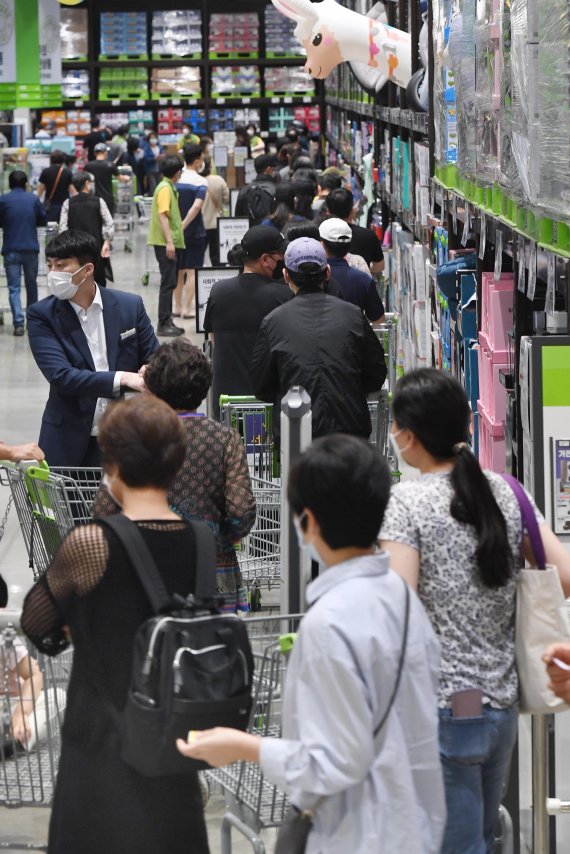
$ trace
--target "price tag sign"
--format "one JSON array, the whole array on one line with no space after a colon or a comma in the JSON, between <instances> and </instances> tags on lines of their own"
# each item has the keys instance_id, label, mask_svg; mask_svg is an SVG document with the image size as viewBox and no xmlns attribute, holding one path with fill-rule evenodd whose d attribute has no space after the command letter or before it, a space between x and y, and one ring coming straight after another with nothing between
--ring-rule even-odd
<instances>
[{"instance_id":1,"label":"price tag sign","mask_svg":"<svg viewBox=\"0 0 570 854\"><path fill-rule=\"evenodd\" d=\"M526 248L525 239L521 237L518 244L518 279L517 288L520 293L525 293L526 281Z\"/></svg>"},{"instance_id":2,"label":"price tag sign","mask_svg":"<svg viewBox=\"0 0 570 854\"><path fill-rule=\"evenodd\" d=\"M278 97L271 97L271 103L274 104L279 104L280 102L280 98Z\"/></svg>"},{"instance_id":3,"label":"price tag sign","mask_svg":"<svg viewBox=\"0 0 570 854\"><path fill-rule=\"evenodd\" d=\"M286 104L292 104L293 102L293 98L291 97L285 97L282 101Z\"/></svg>"},{"instance_id":4,"label":"price tag sign","mask_svg":"<svg viewBox=\"0 0 570 854\"><path fill-rule=\"evenodd\" d=\"M451 213L453 228L453 232L456 233L457 231L457 198L456 194L452 193L450 198L451 206Z\"/></svg>"},{"instance_id":5,"label":"price tag sign","mask_svg":"<svg viewBox=\"0 0 570 854\"><path fill-rule=\"evenodd\" d=\"M545 304L545 311L548 316L553 316L555 311L556 281L556 259L554 253L549 253L547 259L547 288Z\"/></svg>"},{"instance_id":6,"label":"price tag sign","mask_svg":"<svg viewBox=\"0 0 570 854\"><path fill-rule=\"evenodd\" d=\"M171 102L173 106L180 106L181 102L180 99L172 99L172 102Z\"/></svg>"},{"instance_id":7,"label":"price tag sign","mask_svg":"<svg viewBox=\"0 0 570 854\"><path fill-rule=\"evenodd\" d=\"M480 236L479 251L478 256L480 260L484 259L486 248L486 214L483 212L481 212L480 223Z\"/></svg>"},{"instance_id":8,"label":"price tag sign","mask_svg":"<svg viewBox=\"0 0 570 854\"><path fill-rule=\"evenodd\" d=\"M251 102L251 98L249 97L243 97L242 99L242 103L245 104L250 104Z\"/></svg>"},{"instance_id":9,"label":"price tag sign","mask_svg":"<svg viewBox=\"0 0 570 854\"><path fill-rule=\"evenodd\" d=\"M466 247L469 237L471 230L471 216L469 204L466 200L465 207L465 218L462 236L461 241L461 246Z\"/></svg>"},{"instance_id":10,"label":"price tag sign","mask_svg":"<svg viewBox=\"0 0 570 854\"><path fill-rule=\"evenodd\" d=\"M224 98L218 98L217 101L218 104L224 104L226 103L226 99Z\"/></svg>"},{"instance_id":11,"label":"price tag sign","mask_svg":"<svg viewBox=\"0 0 570 854\"><path fill-rule=\"evenodd\" d=\"M495 247L494 281L499 281L501 277L503 257L502 259L503 247L503 233L497 228L496 232Z\"/></svg>"},{"instance_id":12,"label":"price tag sign","mask_svg":"<svg viewBox=\"0 0 570 854\"><path fill-rule=\"evenodd\" d=\"M84 101L82 100L76 100L74 103L75 106L79 108L84 106Z\"/></svg>"},{"instance_id":13,"label":"price tag sign","mask_svg":"<svg viewBox=\"0 0 570 854\"><path fill-rule=\"evenodd\" d=\"M308 104L310 104L312 99L310 96L304 96L303 99L303 103Z\"/></svg>"},{"instance_id":14,"label":"price tag sign","mask_svg":"<svg viewBox=\"0 0 570 854\"><path fill-rule=\"evenodd\" d=\"M167 99L161 98L159 100L159 105L161 106L165 106L167 103Z\"/></svg>"},{"instance_id":15,"label":"price tag sign","mask_svg":"<svg viewBox=\"0 0 570 854\"><path fill-rule=\"evenodd\" d=\"M138 99L137 102L137 106L142 107L144 107L145 103L146 103L144 99Z\"/></svg>"},{"instance_id":16,"label":"price tag sign","mask_svg":"<svg viewBox=\"0 0 570 854\"><path fill-rule=\"evenodd\" d=\"M121 103L120 99L113 99L111 102L112 106L120 106L121 104Z\"/></svg>"},{"instance_id":17,"label":"price tag sign","mask_svg":"<svg viewBox=\"0 0 570 854\"><path fill-rule=\"evenodd\" d=\"M537 248L536 243L532 242L530 250L529 274L527 297L533 302L535 294L537 277Z\"/></svg>"}]
</instances>

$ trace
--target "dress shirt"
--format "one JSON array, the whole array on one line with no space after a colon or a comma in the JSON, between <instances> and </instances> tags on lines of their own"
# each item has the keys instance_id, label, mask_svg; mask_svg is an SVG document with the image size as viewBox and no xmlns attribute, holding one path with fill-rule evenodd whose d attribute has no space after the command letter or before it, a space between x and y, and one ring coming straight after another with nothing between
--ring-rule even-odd
<instances>
[{"instance_id":1,"label":"dress shirt","mask_svg":"<svg viewBox=\"0 0 570 854\"><path fill-rule=\"evenodd\" d=\"M72 301L70 303L76 313L90 350L96 371L109 371L105 329L103 315L103 304L99 287L95 284L96 292L94 300L86 310ZM108 403L108 398L98 398L95 410L91 433L92 437L98 435L98 424ZM123 371L116 371L113 386L113 396L119 396L121 380Z\"/></svg>"},{"instance_id":2,"label":"dress shirt","mask_svg":"<svg viewBox=\"0 0 570 854\"><path fill-rule=\"evenodd\" d=\"M396 682L404 630L405 594L404 581L389 569L387 553L383 552L334 565L307 586L306 596L311 607L303 621L288 664L282 711L283 738L263 738L259 762L267 778L290 795L292 803L301 808L315 807L314 825L308 839L307 854L403 854L439 854L445 823L445 801L438 737L437 690L439 667L439 644L416 594L410 593L409 633L403 670L395 702L382 728L374 739L373 732L385 713Z\"/></svg>"}]
</instances>

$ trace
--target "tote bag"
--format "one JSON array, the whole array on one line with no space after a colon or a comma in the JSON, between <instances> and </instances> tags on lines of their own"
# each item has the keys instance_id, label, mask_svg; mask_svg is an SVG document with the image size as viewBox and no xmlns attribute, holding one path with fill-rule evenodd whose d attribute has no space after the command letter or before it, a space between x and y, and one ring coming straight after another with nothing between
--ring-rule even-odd
<instances>
[{"instance_id":1,"label":"tote bag","mask_svg":"<svg viewBox=\"0 0 570 854\"><path fill-rule=\"evenodd\" d=\"M520 690L520 712L534 714L548 714L569 709L548 687L548 677L542 656L550 644L560 642L570 642L570 623L565 599L557 569L546 564L546 558L537 520L532 506L522 486L514 477L503 475L516 496L521 514L523 534L526 533L529 539L537 568L519 570L517 585L515 640L515 651Z\"/></svg>"}]
</instances>

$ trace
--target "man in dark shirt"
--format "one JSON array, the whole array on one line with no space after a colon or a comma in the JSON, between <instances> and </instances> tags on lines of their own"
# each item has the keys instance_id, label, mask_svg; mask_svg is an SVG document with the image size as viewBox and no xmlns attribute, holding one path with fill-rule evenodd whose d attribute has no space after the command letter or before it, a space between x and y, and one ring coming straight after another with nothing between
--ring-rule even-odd
<instances>
[{"instance_id":1,"label":"man in dark shirt","mask_svg":"<svg viewBox=\"0 0 570 854\"><path fill-rule=\"evenodd\" d=\"M261 154L254 159L254 166L256 173L256 177L251 184L246 185L240 189L236 203L235 216L249 217L251 225L258 225L270 213L276 186L275 171L278 164L277 158L271 155Z\"/></svg>"},{"instance_id":2,"label":"man in dark shirt","mask_svg":"<svg viewBox=\"0 0 570 854\"><path fill-rule=\"evenodd\" d=\"M287 242L277 230L269 226L254 226L244 236L240 244L245 255L243 272L234 278L218 282L213 287L209 298L204 321L204 330L213 341L213 398L216 417L219 413L219 398L220 394L239 395L253 395L253 387L249 374L252 354L257 334L264 317L274 309L291 299L292 295L282 280L273 280L274 272L280 268Z\"/></svg>"},{"instance_id":3,"label":"man in dark shirt","mask_svg":"<svg viewBox=\"0 0 570 854\"><path fill-rule=\"evenodd\" d=\"M44 197L43 204L50 222L59 222L62 207L69 194L69 189L72 178L72 171L66 166L67 156L63 151L55 150L50 157L50 165L41 172L36 190L38 198Z\"/></svg>"},{"instance_id":4,"label":"man in dark shirt","mask_svg":"<svg viewBox=\"0 0 570 854\"><path fill-rule=\"evenodd\" d=\"M46 225L47 221L46 214L37 196L26 191L28 182L26 173L17 169L9 174L9 182L10 192L0 196L0 226L3 230L3 241L2 250L9 294L9 300L13 318L14 335L19 337L24 335L24 324L25 318L20 299L21 277L23 270L28 308L38 300L37 282L39 247L36 227Z\"/></svg>"},{"instance_id":5,"label":"man in dark shirt","mask_svg":"<svg viewBox=\"0 0 570 854\"><path fill-rule=\"evenodd\" d=\"M354 208L354 200L352 192L344 188L340 188L329 193L326 199L326 207L330 216L342 219L349 224L352 232L351 254L361 255L365 260L373 274L382 272L384 268L384 258L381 243L375 234L371 229L364 228L351 222Z\"/></svg>"},{"instance_id":6,"label":"man in dark shirt","mask_svg":"<svg viewBox=\"0 0 570 854\"><path fill-rule=\"evenodd\" d=\"M378 294L374 280L365 273L350 267L345 257L351 249L352 233L350 226L344 221L338 218L331 217L323 222L319 228L320 237L325 249L332 276L340 286L343 299L360 307L368 319L373 324L378 324L382 322L385 312L383 304Z\"/></svg>"},{"instance_id":7,"label":"man in dark shirt","mask_svg":"<svg viewBox=\"0 0 570 854\"><path fill-rule=\"evenodd\" d=\"M115 204L113 194L113 177L117 176L120 181L128 182L130 180L128 176L120 174L116 164L108 160L108 153L109 149L106 143L100 142L94 146L94 153L95 159L87 163L85 167L85 171L93 175L95 179L95 194L105 201L112 216L114 215L115 209Z\"/></svg>"},{"instance_id":8,"label":"man in dark shirt","mask_svg":"<svg viewBox=\"0 0 570 854\"><path fill-rule=\"evenodd\" d=\"M95 160L95 146L101 142L106 143L110 141L112 137L111 131L107 128L101 125L100 117L95 117L92 121L92 131L83 138L83 148L87 150L87 158L89 162Z\"/></svg>"}]
</instances>

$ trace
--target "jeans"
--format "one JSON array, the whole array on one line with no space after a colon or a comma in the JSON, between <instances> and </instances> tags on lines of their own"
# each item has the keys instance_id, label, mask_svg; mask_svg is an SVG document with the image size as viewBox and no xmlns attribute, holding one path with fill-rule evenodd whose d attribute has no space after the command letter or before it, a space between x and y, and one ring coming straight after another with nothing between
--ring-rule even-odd
<instances>
[{"instance_id":1,"label":"jeans","mask_svg":"<svg viewBox=\"0 0 570 854\"><path fill-rule=\"evenodd\" d=\"M14 326L24 326L25 316L22 308L20 294L22 269L24 274L27 302L27 307L38 301L37 279L38 271L38 252L33 250L7 252L4 256L4 264L6 273L10 307L12 312Z\"/></svg>"},{"instance_id":2,"label":"jeans","mask_svg":"<svg viewBox=\"0 0 570 854\"><path fill-rule=\"evenodd\" d=\"M177 256L173 259L167 258L165 246L154 246L155 254L159 267L161 279L160 285L158 307L158 326L167 324L172 320L172 296L177 284Z\"/></svg>"},{"instance_id":3,"label":"jeans","mask_svg":"<svg viewBox=\"0 0 570 854\"><path fill-rule=\"evenodd\" d=\"M441 854L491 854L494 849L494 840L499 810L509 769L512 751L516 741L518 722L518 709L516 705L506 709L494 709L485 704L482 718L453 718L450 709L439 709L439 729L440 755L444 774L447 814L447 821Z\"/></svg>"}]
</instances>

